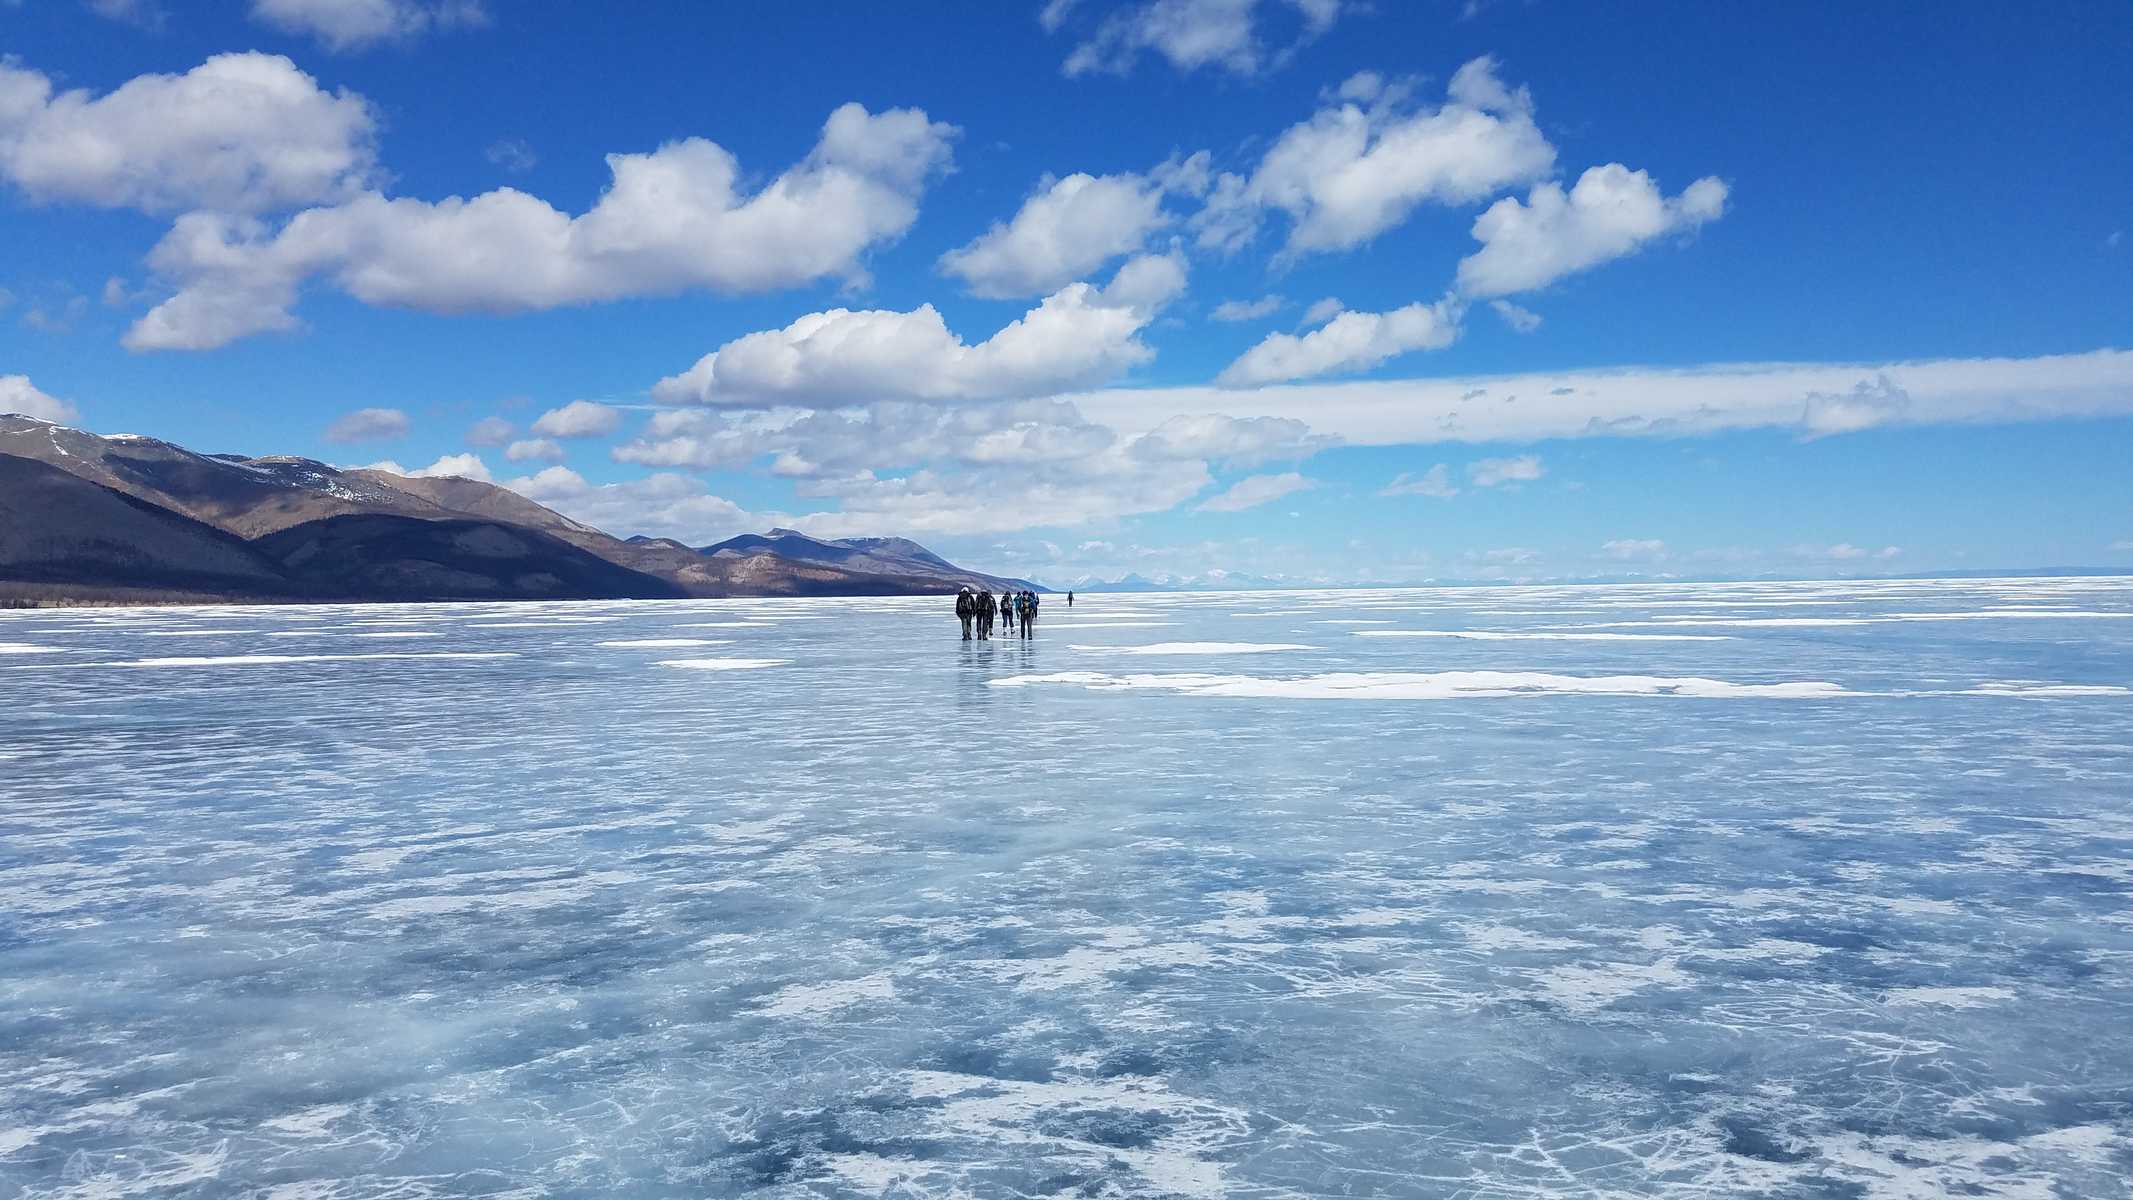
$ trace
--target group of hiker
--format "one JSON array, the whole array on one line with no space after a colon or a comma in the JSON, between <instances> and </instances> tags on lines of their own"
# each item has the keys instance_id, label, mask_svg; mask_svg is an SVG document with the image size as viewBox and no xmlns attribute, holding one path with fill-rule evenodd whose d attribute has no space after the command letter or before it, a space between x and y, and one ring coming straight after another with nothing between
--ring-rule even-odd
<instances>
[{"instance_id":1,"label":"group of hiker","mask_svg":"<svg viewBox=\"0 0 2133 1200\"><path fill-rule=\"evenodd\" d=\"M988 589L975 589L966 585L957 593L955 610L961 624L963 640L986 640L991 637L996 619L1005 620L1009 636L1018 632L1021 639L1033 637L1039 606L1039 596L1032 590L1004 591L996 598ZM1068 593L1068 605L1072 606L1072 594Z\"/></svg>"}]
</instances>

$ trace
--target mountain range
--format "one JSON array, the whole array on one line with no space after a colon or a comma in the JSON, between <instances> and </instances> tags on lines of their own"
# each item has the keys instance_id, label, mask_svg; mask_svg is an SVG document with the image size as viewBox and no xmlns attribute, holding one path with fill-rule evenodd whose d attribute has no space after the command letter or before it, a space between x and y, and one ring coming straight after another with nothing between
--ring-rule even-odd
<instances>
[{"instance_id":1,"label":"mountain range","mask_svg":"<svg viewBox=\"0 0 2133 1200\"><path fill-rule=\"evenodd\" d=\"M611 536L497 485L459 477L410 477L372 469L342 469L301 457L205 454L139 434L105 436L13 414L0 415L0 604L131 603L186 601L368 601L941 594L967 583L997 590L1039 587L1031 582L964 570L905 538L819 539L785 528L696 548L671 539Z\"/></svg>"}]
</instances>

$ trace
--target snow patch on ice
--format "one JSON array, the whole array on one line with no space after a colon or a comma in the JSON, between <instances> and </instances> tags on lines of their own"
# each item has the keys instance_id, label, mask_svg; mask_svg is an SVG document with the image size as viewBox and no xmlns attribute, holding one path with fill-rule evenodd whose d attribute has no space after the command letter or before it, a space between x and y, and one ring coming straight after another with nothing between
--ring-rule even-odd
<instances>
[{"instance_id":1,"label":"snow patch on ice","mask_svg":"<svg viewBox=\"0 0 2133 1200\"><path fill-rule=\"evenodd\" d=\"M1209 655L1275 652L1316 649L1312 646L1295 644L1208 642L1172 642L1137 646L1115 646L1071 645L1074 650L1136 655Z\"/></svg>"},{"instance_id":2,"label":"snow patch on ice","mask_svg":"<svg viewBox=\"0 0 2133 1200\"><path fill-rule=\"evenodd\" d=\"M309 662L399 659L454 660L480 660L518 657L514 652L437 652L433 653L387 653L292 655L264 654L225 656L168 657L90 664L97 666L130 667L182 667L236 665L270 665Z\"/></svg>"},{"instance_id":3,"label":"snow patch on ice","mask_svg":"<svg viewBox=\"0 0 2133 1200\"><path fill-rule=\"evenodd\" d=\"M818 984L794 984L783 988L766 999L761 1009L764 1015L787 1018L818 1018L858 1004L894 999L896 992L892 978L885 972L861 978L833 980Z\"/></svg>"},{"instance_id":4,"label":"snow patch on ice","mask_svg":"<svg viewBox=\"0 0 2133 1200\"><path fill-rule=\"evenodd\" d=\"M789 660L733 658L664 659L655 665L666 667L699 670L738 670L755 669L786 665Z\"/></svg>"},{"instance_id":5,"label":"snow patch on ice","mask_svg":"<svg viewBox=\"0 0 2133 1200\"><path fill-rule=\"evenodd\" d=\"M1890 1004L1909 1006L1934 1006L1962 1009L1985 1007L2014 999L2016 994L2011 988L1996 986L1973 987L1914 987L1891 989L1887 998Z\"/></svg>"},{"instance_id":6,"label":"snow patch on ice","mask_svg":"<svg viewBox=\"0 0 2133 1200\"><path fill-rule=\"evenodd\" d=\"M1695 677L1610 676L1569 676L1537 672L1457 671L1434 673L1332 673L1293 679L1261 678L1241 675L1179 674L1110 675L1091 671L1012 676L990 681L988 686L1009 687L1054 684L1078 685L1094 690L1160 690L1200 696L1294 699L1417 700L1547 695L1660 696L1719 698L1815 699L1864 695L1830 682L1806 681L1754 684Z\"/></svg>"},{"instance_id":7,"label":"snow patch on ice","mask_svg":"<svg viewBox=\"0 0 2133 1200\"><path fill-rule=\"evenodd\" d=\"M1353 636L1384 638L1443 638L1469 640L1506 641L1702 641L1734 640L1723 635L1586 633L1408 630L1353 630Z\"/></svg>"}]
</instances>

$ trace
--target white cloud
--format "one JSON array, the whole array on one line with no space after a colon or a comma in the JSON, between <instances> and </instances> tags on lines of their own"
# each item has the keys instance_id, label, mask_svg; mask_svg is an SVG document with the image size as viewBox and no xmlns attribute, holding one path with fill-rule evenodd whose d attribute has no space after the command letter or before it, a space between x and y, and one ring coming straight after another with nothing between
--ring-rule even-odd
<instances>
[{"instance_id":1,"label":"white cloud","mask_svg":"<svg viewBox=\"0 0 2133 1200\"><path fill-rule=\"evenodd\" d=\"M1910 404L1909 395L1883 373L1874 380L1861 380L1850 390L1842 393L1810 392L1805 398L1800 421L1803 435L1810 438L1853 432L1903 421Z\"/></svg>"},{"instance_id":2,"label":"white cloud","mask_svg":"<svg viewBox=\"0 0 2133 1200\"><path fill-rule=\"evenodd\" d=\"M153 0L88 0L87 7L98 16L152 32L160 32L167 26L169 12Z\"/></svg>"},{"instance_id":3,"label":"white cloud","mask_svg":"<svg viewBox=\"0 0 2133 1200\"><path fill-rule=\"evenodd\" d=\"M1252 301L1236 300L1225 301L1215 306L1210 315L1215 321L1235 323L1256 320L1271 315L1286 303L1280 295L1268 295Z\"/></svg>"},{"instance_id":4,"label":"white cloud","mask_svg":"<svg viewBox=\"0 0 2133 1200\"><path fill-rule=\"evenodd\" d=\"M85 90L55 92L50 78L0 58L0 174L36 201L63 201L157 212L194 208L243 213L268 212L353 196L374 181L376 120L369 102L350 92L328 93L285 57L256 53L217 54L184 75L140 75L100 98Z\"/></svg>"},{"instance_id":5,"label":"white cloud","mask_svg":"<svg viewBox=\"0 0 2133 1200\"><path fill-rule=\"evenodd\" d=\"M1514 332L1522 334L1534 332L1542 325L1543 319L1540 315L1504 299L1490 300L1490 307Z\"/></svg>"},{"instance_id":6,"label":"white cloud","mask_svg":"<svg viewBox=\"0 0 2133 1200\"><path fill-rule=\"evenodd\" d=\"M971 402L1038 396L1114 377L1154 354L1136 336L1183 286L1183 265L1168 256L1142 256L1122 266L1107 289L1080 282L1069 285L981 343L969 344L950 331L931 304L910 312L833 310L804 316L785 328L746 335L705 356L684 373L660 380L652 396L663 403L755 407L786 405L832 407L880 401Z\"/></svg>"},{"instance_id":7,"label":"white cloud","mask_svg":"<svg viewBox=\"0 0 2133 1200\"><path fill-rule=\"evenodd\" d=\"M1365 370L1410 351L1440 349L1450 345L1458 336L1464 305L1450 297L1433 304L1416 303L1385 313L1342 312L1322 326L1306 334L1270 333L1217 376L1219 386L1250 387L1339 372Z\"/></svg>"},{"instance_id":8,"label":"white cloud","mask_svg":"<svg viewBox=\"0 0 2133 1200\"><path fill-rule=\"evenodd\" d=\"M1459 489L1450 482L1447 465L1438 463L1419 475L1403 472L1377 493L1383 497L1407 495L1416 495L1440 498L1450 498L1459 494Z\"/></svg>"},{"instance_id":9,"label":"white cloud","mask_svg":"<svg viewBox=\"0 0 2133 1200\"><path fill-rule=\"evenodd\" d=\"M1855 564L1865 564L1871 561L1885 563L1902 555L1902 548L1892 545L1879 548L1864 547L1848 542L1840 542L1832 545L1804 544L1791 547L1788 552L1793 558Z\"/></svg>"},{"instance_id":10,"label":"white cloud","mask_svg":"<svg viewBox=\"0 0 2133 1200\"><path fill-rule=\"evenodd\" d=\"M766 525L787 524L790 520L777 514L753 514L730 501L709 493L703 483L678 474L660 473L621 483L594 485L567 467L551 466L531 476L504 480L502 485L574 519L619 536L642 535L673 538L691 545L702 545Z\"/></svg>"},{"instance_id":11,"label":"white cloud","mask_svg":"<svg viewBox=\"0 0 2133 1200\"><path fill-rule=\"evenodd\" d=\"M442 456L427 467L405 473L415 477L458 477L484 482L491 482L492 476L482 459L473 453Z\"/></svg>"},{"instance_id":12,"label":"white cloud","mask_svg":"<svg viewBox=\"0 0 2133 1200\"><path fill-rule=\"evenodd\" d=\"M504 446L516 437L516 428L513 423L503 418L491 416L478 421L469 430L465 438L467 445L481 447L495 447Z\"/></svg>"},{"instance_id":13,"label":"white cloud","mask_svg":"<svg viewBox=\"0 0 2133 1200\"><path fill-rule=\"evenodd\" d=\"M489 19L479 0L323 0L251 0L252 19L287 33L315 38L324 48L336 53L359 50L385 42L410 39L432 30L485 26Z\"/></svg>"},{"instance_id":14,"label":"white cloud","mask_svg":"<svg viewBox=\"0 0 2133 1200\"><path fill-rule=\"evenodd\" d=\"M1343 89L1344 100L1283 132L1248 178L1226 174L1218 178L1206 209L1194 221L1202 247L1234 250L1250 239L1263 210L1285 211L1293 221L1282 257L1354 248L1395 227L1422 203L1459 204L1481 200L1509 186L1545 177L1554 167L1555 151L1533 121L1530 99L1523 89L1512 91L1496 79L1494 59L1478 58L1461 67L1449 82L1447 101L1439 108L1409 108L1407 87L1385 85L1374 76L1359 77Z\"/></svg>"},{"instance_id":15,"label":"white cloud","mask_svg":"<svg viewBox=\"0 0 2133 1200\"><path fill-rule=\"evenodd\" d=\"M396 439L406 436L410 430L410 420L404 411L394 408L373 407L353 411L335 420L325 431L326 440L337 443L367 442Z\"/></svg>"},{"instance_id":16,"label":"white cloud","mask_svg":"<svg viewBox=\"0 0 2133 1200\"><path fill-rule=\"evenodd\" d=\"M1096 177L1080 173L1054 180L1047 177L1007 223L997 223L971 243L943 255L938 265L944 273L963 280L973 294L990 298L1041 296L1088 275L1113 259L1142 249L1149 235L1171 221L1162 208L1166 178L1180 178L1176 167L1147 175L1125 173Z\"/></svg>"},{"instance_id":17,"label":"white cloud","mask_svg":"<svg viewBox=\"0 0 2133 1200\"><path fill-rule=\"evenodd\" d=\"M873 114L853 103L832 112L809 156L750 195L741 191L741 168L729 151L698 137L667 144L650 153L609 155L612 184L589 211L574 218L515 188L432 202L365 193L343 204L303 211L276 230L259 221L204 212L184 215L151 254L150 264L180 291L141 319L125 337L129 349L208 349L254 333L294 328L293 303L303 280L322 275L360 301L445 313L522 311L703 289L743 293L792 286L827 277L863 278L860 257L868 248L903 235L915 219L924 181L947 163L954 130L910 108Z\"/></svg>"},{"instance_id":18,"label":"white cloud","mask_svg":"<svg viewBox=\"0 0 2133 1200\"><path fill-rule=\"evenodd\" d=\"M840 510L789 519L794 527L822 536L853 536L895 531L918 535L994 533L1045 528L1067 528L1134 515L1169 510L1204 489L1212 480L1200 462L1146 463L1115 450L1048 467L1023 465L972 472L921 471L888 479L866 474L808 489L803 494L837 499Z\"/></svg>"},{"instance_id":19,"label":"white cloud","mask_svg":"<svg viewBox=\"0 0 2133 1200\"><path fill-rule=\"evenodd\" d=\"M0 413L13 413L55 423L70 421L78 417L78 411L72 404L44 392L34 386L25 374L0 375Z\"/></svg>"},{"instance_id":20,"label":"white cloud","mask_svg":"<svg viewBox=\"0 0 2133 1200\"><path fill-rule=\"evenodd\" d=\"M524 139L508 138L495 141L485 149L484 156L487 161L509 172L516 174L531 170L538 162L538 156Z\"/></svg>"},{"instance_id":21,"label":"white cloud","mask_svg":"<svg viewBox=\"0 0 2133 1200\"><path fill-rule=\"evenodd\" d=\"M1219 461L1238 467L1276 459L1301 459L1332 445L1332 439L1316 436L1302 420L1262 418L1239 419L1218 414L1178 415L1131 442L1130 453L1145 459L1199 459Z\"/></svg>"},{"instance_id":22,"label":"white cloud","mask_svg":"<svg viewBox=\"0 0 2133 1200\"><path fill-rule=\"evenodd\" d=\"M566 456L561 444L550 438L538 438L511 441L504 451L506 460L516 463L532 461L559 462Z\"/></svg>"},{"instance_id":23,"label":"white cloud","mask_svg":"<svg viewBox=\"0 0 2133 1200\"><path fill-rule=\"evenodd\" d=\"M1481 459L1467 466L1468 479L1474 486L1486 488L1536 480L1546 473L1538 456L1529 454L1511 457Z\"/></svg>"},{"instance_id":24,"label":"white cloud","mask_svg":"<svg viewBox=\"0 0 2133 1200\"><path fill-rule=\"evenodd\" d=\"M1298 492L1316 487L1317 483L1294 471L1280 474L1255 475L1240 480L1224 491L1198 505L1198 512L1236 512L1256 507Z\"/></svg>"},{"instance_id":25,"label":"white cloud","mask_svg":"<svg viewBox=\"0 0 2133 1200\"><path fill-rule=\"evenodd\" d=\"M1337 297L1325 297L1309 306L1299 321L1298 328L1312 328L1323 324L1346 310L1346 306Z\"/></svg>"},{"instance_id":26,"label":"white cloud","mask_svg":"<svg viewBox=\"0 0 2133 1200\"><path fill-rule=\"evenodd\" d=\"M895 401L800 414L696 409L657 414L643 435L614 450L616 460L660 467L727 468L768 456L772 474L791 479L801 495L834 503L838 511L779 520L825 535L890 532L991 533L1042 527L1068 527L1172 508L1205 488L1210 479L1202 453L1240 461L1299 456L1321 445L1300 422L1239 422L1204 416L1173 424L1159 435L1121 443L1110 431L1087 423L1071 406L1050 399L950 406Z\"/></svg>"},{"instance_id":27,"label":"white cloud","mask_svg":"<svg viewBox=\"0 0 2133 1200\"><path fill-rule=\"evenodd\" d=\"M1283 417L1307 421L1314 432L1354 445L1520 442L1576 437L1686 437L1749 429L1806 430L1806 397L1852 394L1862 382L1878 389L1883 378L1909 398L1900 419L1905 426L1993 424L2133 415L2133 351L2100 350L2077 354L2026 358L1946 359L1881 363L1714 364L1673 368L1632 368L1287 385L1245 390L1214 387L1122 388L1065 396L1092 421L1130 436L1155 428L1175 415L1218 412L1237 417Z\"/></svg>"},{"instance_id":28,"label":"white cloud","mask_svg":"<svg viewBox=\"0 0 2133 1200\"><path fill-rule=\"evenodd\" d=\"M1154 52L1183 72L1211 66L1246 77L1286 63L1299 47L1323 34L1339 17L1343 0L1289 0L1283 5L1264 4L1257 0L1148 0L1109 13L1086 40L1075 46L1064 63L1063 72L1071 77L1094 72L1125 74L1144 52ZM1261 34L1265 9L1292 9L1298 24L1286 45L1270 49ZM1075 5L1069 0L1053 0L1041 11L1040 22L1049 33L1063 26Z\"/></svg>"},{"instance_id":29,"label":"white cloud","mask_svg":"<svg viewBox=\"0 0 2133 1200\"><path fill-rule=\"evenodd\" d=\"M2126 552L2133 552L2133 539L2123 539L2112 543L2110 548L2115 551Z\"/></svg>"},{"instance_id":30,"label":"white cloud","mask_svg":"<svg viewBox=\"0 0 2133 1200\"><path fill-rule=\"evenodd\" d=\"M71 332L75 325L88 311L90 304L88 297L78 294L64 294L52 302L35 305L22 315L22 324L41 333L63 334Z\"/></svg>"},{"instance_id":31,"label":"white cloud","mask_svg":"<svg viewBox=\"0 0 2133 1200\"><path fill-rule=\"evenodd\" d=\"M1666 557L1667 552L1665 542L1659 539L1615 539L1602 544L1601 553L1609 558L1622 561L1657 560Z\"/></svg>"},{"instance_id":32,"label":"white cloud","mask_svg":"<svg viewBox=\"0 0 2133 1200\"><path fill-rule=\"evenodd\" d=\"M606 405L586 400L577 400L543 413L531 424L532 432L549 437L570 438L602 437L615 432L621 421L621 411Z\"/></svg>"},{"instance_id":33,"label":"white cloud","mask_svg":"<svg viewBox=\"0 0 2133 1200\"><path fill-rule=\"evenodd\" d=\"M1462 291L1477 297L1499 296L1542 288L1560 278L1636 252L1649 242L1668 233L1691 230L1722 215L1729 189L1714 176L1697 180L1676 197L1666 198L1647 173L1613 163L1588 169L1567 194L1559 183L1545 182L1533 186L1525 203L1511 196L1498 201L1476 219L1472 232L1483 248L1459 262L1458 281Z\"/></svg>"}]
</instances>

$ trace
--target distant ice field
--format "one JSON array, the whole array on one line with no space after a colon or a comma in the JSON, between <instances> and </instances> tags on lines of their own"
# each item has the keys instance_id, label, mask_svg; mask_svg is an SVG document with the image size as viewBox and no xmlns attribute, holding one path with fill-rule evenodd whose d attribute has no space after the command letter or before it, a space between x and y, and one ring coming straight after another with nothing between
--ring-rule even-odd
<instances>
[{"instance_id":1,"label":"distant ice field","mask_svg":"<svg viewBox=\"0 0 2133 1200\"><path fill-rule=\"evenodd\" d=\"M0 1197L1181 1197L2127 1197L2133 1180L2133 580L2065 579L1434 589L1045 598L1035 637L963 643L949 598L0 611Z\"/></svg>"}]
</instances>

